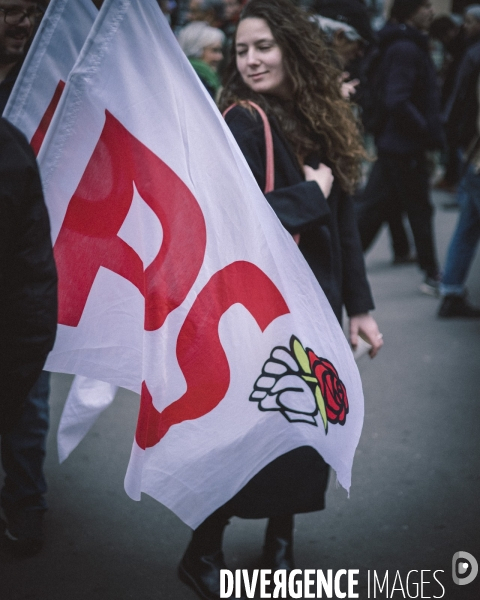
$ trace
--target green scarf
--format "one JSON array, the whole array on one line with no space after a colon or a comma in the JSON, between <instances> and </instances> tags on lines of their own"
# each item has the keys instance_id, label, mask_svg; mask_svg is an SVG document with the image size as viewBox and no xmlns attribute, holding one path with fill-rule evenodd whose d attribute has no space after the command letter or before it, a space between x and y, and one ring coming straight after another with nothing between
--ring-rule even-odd
<instances>
[{"instance_id":1,"label":"green scarf","mask_svg":"<svg viewBox=\"0 0 480 600\"><path fill-rule=\"evenodd\" d=\"M216 72L208 65L200 59L196 58L188 58L193 67L195 71L210 93L214 96L220 87L221 83L219 78Z\"/></svg>"}]
</instances>

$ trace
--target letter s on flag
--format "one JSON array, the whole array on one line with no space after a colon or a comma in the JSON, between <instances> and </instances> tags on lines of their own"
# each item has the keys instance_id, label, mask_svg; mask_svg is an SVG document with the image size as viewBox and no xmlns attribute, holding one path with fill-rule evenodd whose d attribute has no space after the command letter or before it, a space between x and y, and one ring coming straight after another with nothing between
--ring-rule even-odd
<instances>
[{"instance_id":1,"label":"letter s on flag","mask_svg":"<svg viewBox=\"0 0 480 600\"><path fill-rule=\"evenodd\" d=\"M143 449L156 445L168 431L170 427L183 421L199 418L214 409L226 395L230 382L230 372L228 362L219 338L218 327L222 315L234 304L240 303L251 313L262 331L278 317L290 312L288 307L280 292L271 280L254 264L244 261L236 261L214 274L198 296L189 313L179 333L176 351L179 364L187 383L187 392L159 413L153 405L152 397L145 383L143 383L139 416L136 433L137 444Z\"/></svg>"}]
</instances>

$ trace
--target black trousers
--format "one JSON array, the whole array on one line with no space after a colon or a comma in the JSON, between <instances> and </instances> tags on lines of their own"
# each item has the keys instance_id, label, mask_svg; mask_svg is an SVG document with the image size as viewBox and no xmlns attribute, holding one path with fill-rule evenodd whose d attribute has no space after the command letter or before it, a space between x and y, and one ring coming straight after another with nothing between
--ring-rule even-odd
<instances>
[{"instance_id":1,"label":"black trousers","mask_svg":"<svg viewBox=\"0 0 480 600\"><path fill-rule=\"evenodd\" d=\"M392 217L403 211L407 212L414 239L419 264L429 277L435 277L439 272L435 249L432 223L433 211L429 195L429 179L426 158L423 154L409 155L380 154L373 168L358 207L358 225L364 251L368 249L377 235L383 223L391 221Z\"/></svg>"}]
</instances>

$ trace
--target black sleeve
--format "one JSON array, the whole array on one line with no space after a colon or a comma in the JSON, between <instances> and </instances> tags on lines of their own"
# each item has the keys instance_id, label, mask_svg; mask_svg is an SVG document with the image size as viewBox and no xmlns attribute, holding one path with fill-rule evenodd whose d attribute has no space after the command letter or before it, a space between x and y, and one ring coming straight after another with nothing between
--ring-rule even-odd
<instances>
[{"instance_id":1,"label":"black sleeve","mask_svg":"<svg viewBox=\"0 0 480 600\"><path fill-rule=\"evenodd\" d=\"M291 233L300 233L307 228L316 223L326 223L330 214L329 206L317 182L303 181L296 184L278 189L266 194L266 198L284 227ZM265 135L263 123L257 112L253 114L241 107L234 107L226 116L226 121L234 136L261 190L265 190L266 168L266 152ZM279 169L278 149L274 147L275 157L275 170Z\"/></svg>"},{"instance_id":2,"label":"black sleeve","mask_svg":"<svg viewBox=\"0 0 480 600\"><path fill-rule=\"evenodd\" d=\"M339 219L339 231L341 243L342 263L342 298L349 317L367 312L375 308L369 284L367 279L364 258L358 229L353 200L350 196L346 195L340 202Z\"/></svg>"},{"instance_id":3,"label":"black sleeve","mask_svg":"<svg viewBox=\"0 0 480 600\"><path fill-rule=\"evenodd\" d=\"M469 77L478 67L478 57L475 62L476 55L470 52L466 52L459 65L455 77L453 89L448 99L442 116L443 120L451 126L455 124L455 120L461 119L461 104L465 102L465 95L467 91Z\"/></svg>"},{"instance_id":4,"label":"black sleeve","mask_svg":"<svg viewBox=\"0 0 480 600\"><path fill-rule=\"evenodd\" d=\"M57 277L50 235L50 226L35 157L25 138L12 126L2 119L0 123L0 368L2 384L0 388L0 429L5 431L18 415L24 399L39 376L55 338L57 319Z\"/></svg>"}]
</instances>

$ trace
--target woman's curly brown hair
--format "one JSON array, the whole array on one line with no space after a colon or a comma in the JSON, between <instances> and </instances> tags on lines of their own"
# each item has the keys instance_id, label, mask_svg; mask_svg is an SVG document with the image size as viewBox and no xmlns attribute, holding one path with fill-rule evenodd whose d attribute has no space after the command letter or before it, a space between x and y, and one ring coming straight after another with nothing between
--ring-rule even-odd
<instances>
[{"instance_id":1,"label":"woman's curly brown hair","mask_svg":"<svg viewBox=\"0 0 480 600\"><path fill-rule=\"evenodd\" d=\"M344 190L351 193L359 179L361 161L365 156L360 134L349 102L342 97L340 86L341 72L333 63L328 49L316 24L308 20L308 16L288 0L251 0L242 11L239 22L247 18L260 18L265 20L282 52L285 68L291 84L291 98L287 101L272 96L255 93L244 82L236 66L235 36L233 40L231 56L224 78L224 87L218 104L222 111L232 104L249 99L259 104L268 113L276 116L286 137L291 144L301 164L306 157L313 153L320 154L330 167Z\"/></svg>"}]
</instances>

